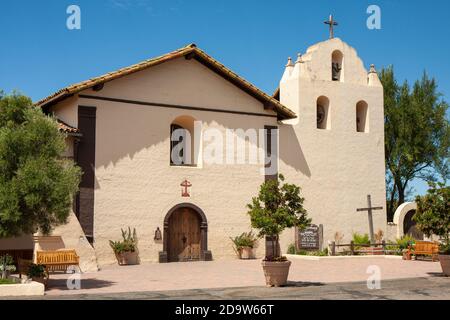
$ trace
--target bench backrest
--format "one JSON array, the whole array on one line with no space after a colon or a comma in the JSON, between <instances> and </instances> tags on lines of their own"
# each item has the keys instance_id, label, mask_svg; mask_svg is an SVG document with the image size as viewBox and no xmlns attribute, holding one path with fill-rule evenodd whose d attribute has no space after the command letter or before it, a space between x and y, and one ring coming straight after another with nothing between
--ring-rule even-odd
<instances>
[{"instance_id":1,"label":"bench backrest","mask_svg":"<svg viewBox=\"0 0 450 320\"><path fill-rule=\"evenodd\" d=\"M61 263L64 264L71 263L78 264L79 262L79 258L75 250L63 250L59 251L38 251L37 254L36 258L37 264L44 264L42 265L51 264L57 264Z\"/></svg>"},{"instance_id":2,"label":"bench backrest","mask_svg":"<svg viewBox=\"0 0 450 320\"><path fill-rule=\"evenodd\" d=\"M439 245L437 242L421 241L416 241L414 247L415 251L425 252L436 253L439 251Z\"/></svg>"}]
</instances>

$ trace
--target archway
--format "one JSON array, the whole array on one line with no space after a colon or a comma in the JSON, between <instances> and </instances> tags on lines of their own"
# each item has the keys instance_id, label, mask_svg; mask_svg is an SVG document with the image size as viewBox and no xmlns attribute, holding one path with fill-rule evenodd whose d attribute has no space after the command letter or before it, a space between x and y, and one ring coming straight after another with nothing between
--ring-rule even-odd
<instances>
[{"instance_id":1,"label":"archway","mask_svg":"<svg viewBox=\"0 0 450 320\"><path fill-rule=\"evenodd\" d=\"M201 260L206 261L212 260L212 254L208 249L207 236L208 226L206 216L202 210L194 204L188 203L183 203L175 206L168 212L164 220L163 247L163 251L159 253L159 259L160 263L173 262L197 261Z\"/></svg>"},{"instance_id":2,"label":"archway","mask_svg":"<svg viewBox=\"0 0 450 320\"><path fill-rule=\"evenodd\" d=\"M407 202L400 205L397 209L394 215L394 219L393 221L396 226L397 230L397 238L401 238L406 234L412 235L414 237L419 240L424 238L423 234L417 228L414 221L412 219L417 209L417 204L414 202Z\"/></svg>"}]
</instances>

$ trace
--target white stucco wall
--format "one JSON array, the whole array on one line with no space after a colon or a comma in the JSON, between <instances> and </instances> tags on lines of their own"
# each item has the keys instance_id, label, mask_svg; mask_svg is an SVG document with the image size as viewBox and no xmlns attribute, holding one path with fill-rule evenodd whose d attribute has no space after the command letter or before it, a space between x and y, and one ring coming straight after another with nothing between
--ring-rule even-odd
<instances>
[{"instance_id":1,"label":"white stucco wall","mask_svg":"<svg viewBox=\"0 0 450 320\"><path fill-rule=\"evenodd\" d=\"M317 44L310 48L302 58L304 62L288 68L280 84L280 101L298 113L298 120L288 121L280 127L280 170L290 182L294 182L301 186L306 200L305 205L315 224L324 224L324 242L334 239L334 234L339 231L345 235L344 241L350 241L354 232L369 233L367 212L357 213L356 208L367 207L367 195L371 193L373 205L385 207L383 89L375 80L368 84L368 73L364 68L361 60L353 49L339 39L334 39ZM330 130L316 129L316 100L323 95L330 100L329 110ZM369 133L356 132L356 104L362 100L368 103L369 109ZM340 50L344 55L342 82L331 81L331 58L333 50ZM386 211L374 211L374 229L386 231ZM285 239L284 247L291 240Z\"/></svg>"},{"instance_id":2,"label":"white stucco wall","mask_svg":"<svg viewBox=\"0 0 450 320\"><path fill-rule=\"evenodd\" d=\"M183 58L107 83L100 93L89 90L79 93L105 97L215 109L259 113L267 116L259 116L147 106L80 98L75 105L93 106L97 107L96 134L96 168L94 230L96 254L100 265L116 262L108 240L119 240L121 236L120 229L129 227L136 228L139 239L139 250L141 261L158 261L158 254L163 248L162 243L153 241L155 228L163 229L163 221L168 211L178 203L191 202L203 210L208 220L208 247L215 259L235 257L230 238L250 229L246 206L256 194L260 185L264 180L260 164L230 165L209 165L205 163L200 168L169 166L170 125L174 119L184 115L188 115L201 122L204 130L215 128L225 135L225 129L264 129L264 125L277 125L275 112L263 109L263 104L242 91L196 61L188 61ZM77 108L68 104L63 108L59 107L55 109L58 116L72 125L73 112L65 109ZM182 198L180 183L187 178L193 185L190 198Z\"/></svg>"}]
</instances>

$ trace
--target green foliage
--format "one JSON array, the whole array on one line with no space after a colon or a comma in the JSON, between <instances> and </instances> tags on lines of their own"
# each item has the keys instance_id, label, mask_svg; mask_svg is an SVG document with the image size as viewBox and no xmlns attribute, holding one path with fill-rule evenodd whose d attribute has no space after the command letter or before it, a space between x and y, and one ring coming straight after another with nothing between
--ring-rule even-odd
<instances>
[{"instance_id":1,"label":"green foliage","mask_svg":"<svg viewBox=\"0 0 450 320\"><path fill-rule=\"evenodd\" d=\"M309 256L319 256L317 257L324 256L328 256L328 249L326 248L323 250L312 251L304 250L296 250L295 244L290 244L288 247L287 253L290 254L300 255Z\"/></svg>"},{"instance_id":2,"label":"green foliage","mask_svg":"<svg viewBox=\"0 0 450 320\"><path fill-rule=\"evenodd\" d=\"M428 237L434 234L441 237L443 239L443 243L440 249L442 253L450 254L450 187L440 183L438 184L430 182L429 184L429 188L426 195L416 197L417 209L416 213L413 219L415 220L419 229Z\"/></svg>"},{"instance_id":3,"label":"green foliage","mask_svg":"<svg viewBox=\"0 0 450 320\"><path fill-rule=\"evenodd\" d=\"M390 67L381 71L379 76L384 88L385 132L386 179L387 187L387 203L388 219L391 220L398 205L404 202L409 190L409 183L414 179L436 180L439 176L444 181L450 177L449 161L450 151L450 128L447 116L448 104L441 98L441 94L437 90L437 84L435 79L430 79L426 74L411 87L406 81L400 86L395 79L393 67Z\"/></svg>"},{"instance_id":4,"label":"green foliage","mask_svg":"<svg viewBox=\"0 0 450 320\"><path fill-rule=\"evenodd\" d=\"M111 247L116 254L120 254L126 252L135 252L137 249L137 245L138 241L137 236L136 229L134 228L132 233L130 227L128 227L128 230L125 230L121 229L122 237L122 241L114 241L110 240L109 242Z\"/></svg>"},{"instance_id":5,"label":"green foliage","mask_svg":"<svg viewBox=\"0 0 450 320\"><path fill-rule=\"evenodd\" d=\"M7 254L5 255L0 256L0 265L1 279L5 279L6 277L6 272L12 272L16 271L16 267L15 267L13 259L10 255Z\"/></svg>"},{"instance_id":6,"label":"green foliage","mask_svg":"<svg viewBox=\"0 0 450 320\"><path fill-rule=\"evenodd\" d=\"M16 236L22 234L34 234L38 229L44 234L49 234L54 226L66 223L70 210L73 197L77 191L81 175L79 168L74 165L73 161L60 158L61 154L65 151L65 136L59 130L55 119L44 115L41 110L31 106L31 99L17 93L5 95L0 91L0 238Z\"/></svg>"},{"instance_id":7,"label":"green foliage","mask_svg":"<svg viewBox=\"0 0 450 320\"><path fill-rule=\"evenodd\" d=\"M399 246L399 250L409 249L407 248L415 244L415 240L412 236L408 235L405 235L399 239L396 239L396 242Z\"/></svg>"},{"instance_id":8,"label":"green foliage","mask_svg":"<svg viewBox=\"0 0 450 320\"><path fill-rule=\"evenodd\" d=\"M46 274L45 265L37 264L31 264L29 267L27 274L28 277L33 279L34 278L42 278L46 276Z\"/></svg>"},{"instance_id":9,"label":"green foliage","mask_svg":"<svg viewBox=\"0 0 450 320\"><path fill-rule=\"evenodd\" d=\"M14 262L13 257L7 254L5 255L0 256L0 269L3 265L4 266L14 265Z\"/></svg>"},{"instance_id":10,"label":"green foliage","mask_svg":"<svg viewBox=\"0 0 450 320\"><path fill-rule=\"evenodd\" d=\"M259 237L269 236L274 239L273 252L271 253L266 252L266 260L280 260L280 254L277 249L279 241L279 234L286 228L298 227L300 230L305 228L312 222L307 217L307 212L303 206L304 199L300 194L301 188L293 184L284 183L284 177L280 174L278 179L267 181L260 186L260 190L258 196L252 199L252 203L247 205L252 227L259 230Z\"/></svg>"},{"instance_id":11,"label":"green foliage","mask_svg":"<svg viewBox=\"0 0 450 320\"><path fill-rule=\"evenodd\" d=\"M233 238L230 237L234 245L235 250L239 252L242 248L247 247L254 248L256 245L259 238L252 232L254 231L248 231L250 232L245 232L240 235Z\"/></svg>"},{"instance_id":12,"label":"green foliage","mask_svg":"<svg viewBox=\"0 0 450 320\"><path fill-rule=\"evenodd\" d=\"M355 245L369 245L370 243L369 235L367 234L362 235L358 233L353 233L353 241Z\"/></svg>"},{"instance_id":13,"label":"green foliage","mask_svg":"<svg viewBox=\"0 0 450 320\"><path fill-rule=\"evenodd\" d=\"M291 244L288 246L287 253L288 254L296 254L297 252L295 244Z\"/></svg>"},{"instance_id":14,"label":"green foliage","mask_svg":"<svg viewBox=\"0 0 450 320\"><path fill-rule=\"evenodd\" d=\"M9 285L17 283L12 279L0 279L0 285Z\"/></svg>"}]
</instances>

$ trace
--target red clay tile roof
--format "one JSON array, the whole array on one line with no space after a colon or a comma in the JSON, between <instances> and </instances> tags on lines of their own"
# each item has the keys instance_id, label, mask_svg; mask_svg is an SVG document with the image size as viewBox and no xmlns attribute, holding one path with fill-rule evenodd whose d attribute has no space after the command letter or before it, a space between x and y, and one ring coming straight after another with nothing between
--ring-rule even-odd
<instances>
[{"instance_id":1,"label":"red clay tile roof","mask_svg":"<svg viewBox=\"0 0 450 320\"><path fill-rule=\"evenodd\" d=\"M60 131L71 134L79 134L79 130L78 129L71 126L59 119L57 119L58 126Z\"/></svg>"},{"instance_id":2,"label":"red clay tile roof","mask_svg":"<svg viewBox=\"0 0 450 320\"><path fill-rule=\"evenodd\" d=\"M272 97L262 91L208 55L194 44L192 44L167 54L141 62L131 66L119 69L119 70L66 87L39 101L35 105L43 108L48 105L55 103L84 90L125 76L160 64L183 56L189 59L193 58L200 62L260 101L268 108L272 108L277 112L279 119L288 119L295 118L296 114L291 110Z\"/></svg>"}]
</instances>

